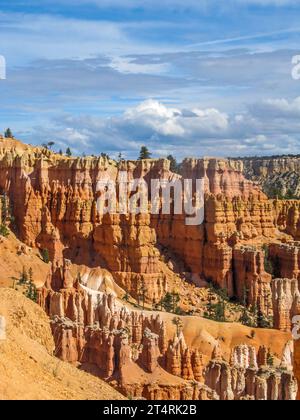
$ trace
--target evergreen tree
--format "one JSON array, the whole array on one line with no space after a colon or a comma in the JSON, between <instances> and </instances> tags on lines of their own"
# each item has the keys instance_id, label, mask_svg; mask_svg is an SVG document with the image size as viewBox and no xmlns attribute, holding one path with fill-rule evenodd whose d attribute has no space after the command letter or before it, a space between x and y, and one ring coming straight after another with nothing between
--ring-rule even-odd
<instances>
[{"instance_id":1,"label":"evergreen tree","mask_svg":"<svg viewBox=\"0 0 300 420\"><path fill-rule=\"evenodd\" d=\"M21 285L26 285L28 283L29 279L28 273L27 272L24 266L23 269L23 270L19 279L18 284Z\"/></svg>"},{"instance_id":2,"label":"evergreen tree","mask_svg":"<svg viewBox=\"0 0 300 420\"><path fill-rule=\"evenodd\" d=\"M109 161L110 157L107 153L103 153L102 151L101 156L103 159L108 159Z\"/></svg>"},{"instance_id":3,"label":"evergreen tree","mask_svg":"<svg viewBox=\"0 0 300 420\"><path fill-rule=\"evenodd\" d=\"M253 322L248 312L246 307L244 305L242 314L239 320L239 322L246 326L250 327L254 326L253 323Z\"/></svg>"},{"instance_id":4,"label":"evergreen tree","mask_svg":"<svg viewBox=\"0 0 300 420\"><path fill-rule=\"evenodd\" d=\"M1 224L0 227L0 236L4 237L8 237L10 232L9 233L9 229L3 224Z\"/></svg>"},{"instance_id":5,"label":"evergreen tree","mask_svg":"<svg viewBox=\"0 0 300 420\"><path fill-rule=\"evenodd\" d=\"M9 208L7 202L7 197L5 193L1 198L1 215L2 219L1 220L1 224L5 224L7 221L9 217Z\"/></svg>"},{"instance_id":6,"label":"evergreen tree","mask_svg":"<svg viewBox=\"0 0 300 420\"><path fill-rule=\"evenodd\" d=\"M160 303L161 307L165 309L165 311L170 312L172 312L173 306L173 301L171 293L167 292L165 296L161 299Z\"/></svg>"},{"instance_id":7,"label":"evergreen tree","mask_svg":"<svg viewBox=\"0 0 300 420\"><path fill-rule=\"evenodd\" d=\"M218 322L224 322L226 321L225 308L225 301L220 299L218 303L215 304L214 309L214 320Z\"/></svg>"},{"instance_id":8,"label":"evergreen tree","mask_svg":"<svg viewBox=\"0 0 300 420\"><path fill-rule=\"evenodd\" d=\"M180 318L178 317L174 317L176 318L173 318L172 322L176 327L176 333L177 337L179 337L181 330L182 332L183 324Z\"/></svg>"},{"instance_id":9,"label":"evergreen tree","mask_svg":"<svg viewBox=\"0 0 300 420\"><path fill-rule=\"evenodd\" d=\"M178 313L179 311L178 304L180 301L180 297L178 293L174 291L171 293L172 299L172 312L174 313Z\"/></svg>"},{"instance_id":10,"label":"evergreen tree","mask_svg":"<svg viewBox=\"0 0 300 420\"><path fill-rule=\"evenodd\" d=\"M168 157L167 155L167 160L171 161L170 162L170 170L175 173L178 173L179 171L179 166L175 158L171 155L169 155Z\"/></svg>"},{"instance_id":11,"label":"evergreen tree","mask_svg":"<svg viewBox=\"0 0 300 420\"><path fill-rule=\"evenodd\" d=\"M258 310L257 317L257 327L260 328L265 328L263 329L269 328L271 327L271 323L270 319L266 316L265 316L261 310Z\"/></svg>"},{"instance_id":12,"label":"evergreen tree","mask_svg":"<svg viewBox=\"0 0 300 420\"><path fill-rule=\"evenodd\" d=\"M124 296L123 295L123 300L127 302L129 302L130 297L128 293L126 292Z\"/></svg>"},{"instance_id":13,"label":"evergreen tree","mask_svg":"<svg viewBox=\"0 0 300 420\"><path fill-rule=\"evenodd\" d=\"M31 278L29 278L29 279L25 293L24 293L26 297L36 303L37 303L38 299L38 294L37 289L34 283L33 284L32 275L32 271L31 269L29 270L31 273Z\"/></svg>"},{"instance_id":14,"label":"evergreen tree","mask_svg":"<svg viewBox=\"0 0 300 420\"><path fill-rule=\"evenodd\" d=\"M269 349L267 356L267 362L268 366L273 367L274 365L274 357L272 353L271 353Z\"/></svg>"},{"instance_id":15,"label":"evergreen tree","mask_svg":"<svg viewBox=\"0 0 300 420\"><path fill-rule=\"evenodd\" d=\"M72 155L71 149L68 147L66 150L66 155L69 157L73 156Z\"/></svg>"},{"instance_id":16,"label":"evergreen tree","mask_svg":"<svg viewBox=\"0 0 300 420\"><path fill-rule=\"evenodd\" d=\"M14 138L14 137L10 128L7 128L4 134L4 137L7 138Z\"/></svg>"},{"instance_id":17,"label":"evergreen tree","mask_svg":"<svg viewBox=\"0 0 300 420\"><path fill-rule=\"evenodd\" d=\"M139 160L149 159L151 158L151 154L146 146L142 146L140 151Z\"/></svg>"},{"instance_id":18,"label":"evergreen tree","mask_svg":"<svg viewBox=\"0 0 300 420\"><path fill-rule=\"evenodd\" d=\"M41 252L42 259L47 265L50 261L49 253L48 249L43 249Z\"/></svg>"},{"instance_id":19,"label":"evergreen tree","mask_svg":"<svg viewBox=\"0 0 300 420\"><path fill-rule=\"evenodd\" d=\"M206 306L207 309L204 315L204 317L220 322L226 322L226 302L229 300L228 297L227 289L215 289L212 283L210 283L208 293L208 302ZM218 298L216 303L213 302L216 300L216 294Z\"/></svg>"}]
</instances>

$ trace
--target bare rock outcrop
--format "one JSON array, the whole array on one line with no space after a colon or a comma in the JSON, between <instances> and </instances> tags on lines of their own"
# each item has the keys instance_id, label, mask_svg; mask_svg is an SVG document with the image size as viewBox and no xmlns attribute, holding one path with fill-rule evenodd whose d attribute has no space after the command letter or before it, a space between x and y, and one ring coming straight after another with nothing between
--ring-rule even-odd
<instances>
[{"instance_id":1,"label":"bare rock outcrop","mask_svg":"<svg viewBox=\"0 0 300 420\"><path fill-rule=\"evenodd\" d=\"M205 384L219 395L221 400L241 400L245 399L262 400L295 400L297 392L297 381L291 372L281 370L265 365L261 365L261 349L257 358L255 348L243 345L233 349L232 355L230 363L220 360L214 360L213 358L206 368L206 373Z\"/></svg>"}]
</instances>

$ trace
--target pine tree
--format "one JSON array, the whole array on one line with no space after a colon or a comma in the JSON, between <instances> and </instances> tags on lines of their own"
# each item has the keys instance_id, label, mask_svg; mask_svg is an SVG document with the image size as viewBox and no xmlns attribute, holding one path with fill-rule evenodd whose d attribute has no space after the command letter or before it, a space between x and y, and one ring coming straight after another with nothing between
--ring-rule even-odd
<instances>
[{"instance_id":1,"label":"pine tree","mask_svg":"<svg viewBox=\"0 0 300 420\"><path fill-rule=\"evenodd\" d=\"M182 332L183 324L180 318L178 317L174 317L176 318L173 318L172 322L176 327L176 333L177 337L179 337L181 330Z\"/></svg>"},{"instance_id":2,"label":"pine tree","mask_svg":"<svg viewBox=\"0 0 300 420\"><path fill-rule=\"evenodd\" d=\"M71 149L68 147L66 150L66 155L69 157L73 156L72 155Z\"/></svg>"},{"instance_id":3,"label":"pine tree","mask_svg":"<svg viewBox=\"0 0 300 420\"><path fill-rule=\"evenodd\" d=\"M123 300L127 302L129 302L130 297L128 293L126 292L124 296L123 295Z\"/></svg>"},{"instance_id":4,"label":"pine tree","mask_svg":"<svg viewBox=\"0 0 300 420\"><path fill-rule=\"evenodd\" d=\"M24 266L23 269L23 270L19 279L18 284L21 285L26 285L28 283L29 279L28 273L27 272Z\"/></svg>"},{"instance_id":5,"label":"pine tree","mask_svg":"<svg viewBox=\"0 0 300 420\"><path fill-rule=\"evenodd\" d=\"M225 301L220 299L218 303L215 304L214 311L214 320L220 322L224 322L226 321L225 308Z\"/></svg>"},{"instance_id":6,"label":"pine tree","mask_svg":"<svg viewBox=\"0 0 300 420\"><path fill-rule=\"evenodd\" d=\"M180 296L177 292L173 291L171 295L172 295L172 312L174 313L178 313L179 311L178 304L180 301Z\"/></svg>"},{"instance_id":7,"label":"pine tree","mask_svg":"<svg viewBox=\"0 0 300 420\"><path fill-rule=\"evenodd\" d=\"M47 265L50 261L49 253L48 249L43 249L41 252L42 259Z\"/></svg>"},{"instance_id":8,"label":"pine tree","mask_svg":"<svg viewBox=\"0 0 300 420\"><path fill-rule=\"evenodd\" d=\"M27 287L25 293L24 293L26 297L36 303L37 303L38 298L38 294L37 289L34 283L33 282L33 273L31 268L30 267L29 271Z\"/></svg>"},{"instance_id":9,"label":"pine tree","mask_svg":"<svg viewBox=\"0 0 300 420\"><path fill-rule=\"evenodd\" d=\"M173 299L171 293L167 292L165 296L161 299L160 303L161 307L165 309L165 311L170 312L172 312L173 304Z\"/></svg>"},{"instance_id":10,"label":"pine tree","mask_svg":"<svg viewBox=\"0 0 300 420\"><path fill-rule=\"evenodd\" d=\"M28 271L28 280L29 282L33 282L33 271L31 267L30 267Z\"/></svg>"},{"instance_id":11,"label":"pine tree","mask_svg":"<svg viewBox=\"0 0 300 420\"><path fill-rule=\"evenodd\" d=\"M7 138L14 138L14 137L10 128L7 128L4 134L4 137Z\"/></svg>"},{"instance_id":12,"label":"pine tree","mask_svg":"<svg viewBox=\"0 0 300 420\"><path fill-rule=\"evenodd\" d=\"M151 158L151 154L146 146L142 146L140 151L139 160L149 159Z\"/></svg>"},{"instance_id":13,"label":"pine tree","mask_svg":"<svg viewBox=\"0 0 300 420\"><path fill-rule=\"evenodd\" d=\"M257 327L260 328L264 328L264 329L272 327L271 326L271 318L267 317L261 310L258 310L257 317Z\"/></svg>"},{"instance_id":14,"label":"pine tree","mask_svg":"<svg viewBox=\"0 0 300 420\"><path fill-rule=\"evenodd\" d=\"M274 365L274 357L272 353L270 352L270 348L267 355L267 362L268 366L273 367Z\"/></svg>"},{"instance_id":15,"label":"pine tree","mask_svg":"<svg viewBox=\"0 0 300 420\"><path fill-rule=\"evenodd\" d=\"M215 289L212 283L210 282L208 292L208 302L206 306L206 311L203 316L208 319L214 320L220 322L226 322L226 303L229 299L227 289ZM216 297L219 297L215 304Z\"/></svg>"},{"instance_id":16,"label":"pine tree","mask_svg":"<svg viewBox=\"0 0 300 420\"><path fill-rule=\"evenodd\" d=\"M172 155L168 155L166 159L170 161L170 170L175 173L178 173L179 171L179 166L176 160Z\"/></svg>"}]
</instances>

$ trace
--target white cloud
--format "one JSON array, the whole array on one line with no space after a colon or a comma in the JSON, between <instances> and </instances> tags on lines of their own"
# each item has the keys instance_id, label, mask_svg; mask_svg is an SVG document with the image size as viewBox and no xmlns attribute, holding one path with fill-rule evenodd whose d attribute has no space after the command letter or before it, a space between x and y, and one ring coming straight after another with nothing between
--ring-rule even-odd
<instances>
[{"instance_id":1,"label":"white cloud","mask_svg":"<svg viewBox=\"0 0 300 420\"><path fill-rule=\"evenodd\" d=\"M172 136L176 138L192 137L204 135L216 135L227 130L228 126L228 116L224 113L222 113L216 109L200 109L196 108L186 113L181 109L168 107L158 101L149 99L136 107L126 111L123 117L121 125L144 128L148 132L152 129L153 135Z\"/></svg>"},{"instance_id":2,"label":"white cloud","mask_svg":"<svg viewBox=\"0 0 300 420\"><path fill-rule=\"evenodd\" d=\"M9 58L9 65L17 65L39 59L45 59L49 60L58 59L87 58L103 55L117 57L129 54L134 54L168 50L167 46L163 47L161 42L161 48L130 34L131 30L135 34L146 25L141 22L121 22L105 20L98 20L84 19L55 15L5 12L0 10L1 53ZM154 31L158 23L150 22L147 26ZM122 59L119 64L124 70L126 66L126 60ZM134 64L128 59L127 68L134 69Z\"/></svg>"},{"instance_id":3,"label":"white cloud","mask_svg":"<svg viewBox=\"0 0 300 420\"><path fill-rule=\"evenodd\" d=\"M181 109L177 107L168 106L156 100L149 99L129 109L119 116L107 118L82 116L78 117L66 116L55 121L55 125L51 128L36 127L41 142L51 138L60 148L69 145L78 152L83 151L87 153L99 153L104 150L115 157L120 150L129 158L136 157L141 144L147 144L156 156L172 153L180 157L191 155L235 155L242 151L246 154L252 151L256 154L257 150L266 150L272 143L267 135L258 132L251 116L247 115L237 117L228 115L215 108L203 108L197 107L190 109Z\"/></svg>"},{"instance_id":4,"label":"white cloud","mask_svg":"<svg viewBox=\"0 0 300 420\"><path fill-rule=\"evenodd\" d=\"M300 97L298 97L293 100L288 100L284 98L274 99L270 99L263 101L261 105L258 108L259 112L263 111L264 113L274 117L285 117L296 118L300 117Z\"/></svg>"},{"instance_id":5,"label":"white cloud","mask_svg":"<svg viewBox=\"0 0 300 420\"><path fill-rule=\"evenodd\" d=\"M113 57L110 62L108 66L121 73L142 74L155 74L159 75L160 74L167 73L170 69L169 63L162 63L142 64L135 62L134 58L126 57Z\"/></svg>"},{"instance_id":6,"label":"white cloud","mask_svg":"<svg viewBox=\"0 0 300 420\"><path fill-rule=\"evenodd\" d=\"M125 111L122 115L108 118L83 116L79 117L66 116L56 120L54 127L47 129L39 127L37 130L41 138L53 139L59 146L63 143L70 145L75 149L87 153L99 153L104 151L116 157L120 150L128 158L135 158L141 145L146 144L153 152L154 156L165 156L171 152L178 157L211 155L212 156L235 156L286 153L297 153L300 145L300 124L297 119L288 125L287 109L298 109L299 99L293 101L281 100L263 101L281 109L282 115L278 123L271 117L261 112L255 115L250 110L242 114L227 114L215 108L194 107L190 109L185 109L171 106L153 99L147 100Z\"/></svg>"}]
</instances>

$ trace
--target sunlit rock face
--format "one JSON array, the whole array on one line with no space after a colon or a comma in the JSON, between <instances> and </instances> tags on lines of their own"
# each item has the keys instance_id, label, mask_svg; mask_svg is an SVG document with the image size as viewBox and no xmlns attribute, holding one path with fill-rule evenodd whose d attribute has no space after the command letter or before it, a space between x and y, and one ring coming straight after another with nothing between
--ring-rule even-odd
<instances>
[{"instance_id":1,"label":"sunlit rock face","mask_svg":"<svg viewBox=\"0 0 300 420\"><path fill-rule=\"evenodd\" d=\"M0 143L0 195L5 198L14 217L14 228L19 238L28 246L48 251L51 265L47 278L38 280L45 285L39 292L39 302L52 319L52 327L58 357L69 362L96 365L106 380L116 381L125 394L138 397L162 399L294 399L296 386L290 367L293 360L285 352L285 369L267 366L262 362L265 358L260 341L249 347L245 333L237 345L230 343L231 358L222 356L222 351L204 355L203 347L217 339L217 335L209 342L207 332L192 331L196 337L203 336L202 345L196 345L187 332L175 331L171 321L166 315L132 309L119 299L127 293L137 300L143 290L144 304L153 305L175 289L181 294L187 287L187 281L203 287L211 282L220 288L226 289L229 296L258 309L264 315L273 316L275 328L287 332L291 330L293 316L299 314L299 243L299 203L294 200L270 200L259 188L244 176L245 167L242 161L209 158L184 160L180 175L170 171L170 162L164 159L153 160L117 162L102 157L68 158L9 139ZM100 215L97 209L97 200L103 192L98 185L109 181L118 182L121 173L126 173L127 181L143 179L149 187L152 179L170 181L186 179L203 179L205 216L203 224L187 226L185 214L176 214L172 205L170 214L123 214L117 213ZM1 199L0 210L1 219L6 205ZM272 264L272 273L267 269L266 256ZM295 352L296 373L298 359L296 345Z\"/></svg>"}]
</instances>

